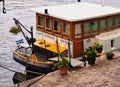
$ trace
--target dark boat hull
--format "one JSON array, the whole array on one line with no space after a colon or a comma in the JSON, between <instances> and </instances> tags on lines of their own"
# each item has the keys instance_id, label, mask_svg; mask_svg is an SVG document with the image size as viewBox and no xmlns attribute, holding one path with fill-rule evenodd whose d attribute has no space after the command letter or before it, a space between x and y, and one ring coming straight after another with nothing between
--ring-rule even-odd
<instances>
[{"instance_id":1,"label":"dark boat hull","mask_svg":"<svg viewBox=\"0 0 120 87\"><path fill-rule=\"evenodd\" d=\"M20 56L19 56L15 54L13 54L13 59L17 62L24 66L25 66L28 71L38 72L41 73L46 74L53 71L52 67L53 69L53 65L49 64L42 64L39 66L37 66L33 64L29 63L26 61L21 60Z\"/></svg>"},{"instance_id":2,"label":"dark boat hull","mask_svg":"<svg viewBox=\"0 0 120 87\"><path fill-rule=\"evenodd\" d=\"M13 82L14 84L18 84L19 83L27 80L27 78L25 74L20 73L16 72L13 77Z\"/></svg>"}]
</instances>

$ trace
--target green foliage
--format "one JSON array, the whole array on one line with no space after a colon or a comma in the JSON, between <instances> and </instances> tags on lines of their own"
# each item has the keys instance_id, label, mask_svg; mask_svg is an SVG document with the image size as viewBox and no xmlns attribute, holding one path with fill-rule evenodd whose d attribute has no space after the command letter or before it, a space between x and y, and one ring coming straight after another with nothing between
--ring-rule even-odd
<instances>
[{"instance_id":1,"label":"green foliage","mask_svg":"<svg viewBox=\"0 0 120 87\"><path fill-rule=\"evenodd\" d=\"M98 43L95 43L95 47L98 48L103 48L103 45Z\"/></svg>"},{"instance_id":2,"label":"green foliage","mask_svg":"<svg viewBox=\"0 0 120 87\"><path fill-rule=\"evenodd\" d=\"M57 68L65 67L70 65L70 62L65 58L64 58L63 54L58 53L58 55L61 59L59 62L54 64L54 67Z\"/></svg>"},{"instance_id":3,"label":"green foliage","mask_svg":"<svg viewBox=\"0 0 120 87\"><path fill-rule=\"evenodd\" d=\"M91 56L96 57L96 54L94 49L92 48L88 48L90 49L86 49L85 54L87 57Z\"/></svg>"},{"instance_id":4,"label":"green foliage","mask_svg":"<svg viewBox=\"0 0 120 87\"><path fill-rule=\"evenodd\" d=\"M109 56L114 56L114 53L110 52L105 53Z\"/></svg>"},{"instance_id":5,"label":"green foliage","mask_svg":"<svg viewBox=\"0 0 120 87\"><path fill-rule=\"evenodd\" d=\"M10 32L16 35L21 31L17 26L13 26L10 28Z\"/></svg>"},{"instance_id":6,"label":"green foliage","mask_svg":"<svg viewBox=\"0 0 120 87\"><path fill-rule=\"evenodd\" d=\"M87 49L86 48L85 57L88 62L88 64L93 65L95 64L96 59L96 55L95 48L94 50L91 46L89 49Z\"/></svg>"}]
</instances>

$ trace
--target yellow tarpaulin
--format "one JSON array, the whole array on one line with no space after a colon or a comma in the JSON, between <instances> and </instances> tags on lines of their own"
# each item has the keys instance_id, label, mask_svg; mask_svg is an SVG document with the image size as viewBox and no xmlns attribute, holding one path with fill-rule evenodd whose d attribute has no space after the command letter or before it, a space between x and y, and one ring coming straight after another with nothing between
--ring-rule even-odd
<instances>
[{"instance_id":1,"label":"yellow tarpaulin","mask_svg":"<svg viewBox=\"0 0 120 87\"><path fill-rule=\"evenodd\" d=\"M57 51L57 48L56 43L52 43L47 41L45 41L42 39L38 40L33 44L35 45L42 48L46 49L55 53L59 53ZM67 50L66 47L63 47L59 45L59 49L60 53L61 53L66 50ZM46 47L45 48L45 46L46 46Z\"/></svg>"}]
</instances>

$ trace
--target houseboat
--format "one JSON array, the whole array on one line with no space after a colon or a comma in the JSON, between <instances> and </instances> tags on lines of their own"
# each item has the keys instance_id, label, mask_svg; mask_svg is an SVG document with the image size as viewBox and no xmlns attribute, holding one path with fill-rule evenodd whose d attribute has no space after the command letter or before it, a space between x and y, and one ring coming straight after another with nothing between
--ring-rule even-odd
<instances>
[{"instance_id":1,"label":"houseboat","mask_svg":"<svg viewBox=\"0 0 120 87\"><path fill-rule=\"evenodd\" d=\"M36 12L36 41L33 43L34 47L34 54L30 55L27 54L28 51L24 52L20 52L18 48L14 50L13 56L16 61L25 66L27 66L33 70L38 71L45 73L52 71L52 66L53 68L54 61L53 61L49 59L54 58L58 56L58 51L68 58L77 59L81 58L84 54L84 51L88 48L94 44L92 43L98 42L103 44L103 50L106 52L118 49L120 48L119 44L120 40L120 14L120 10L119 8L111 7L99 4L93 3L81 2L77 2L75 3L62 5L52 6L43 6L36 8L31 9Z\"/></svg>"}]
</instances>

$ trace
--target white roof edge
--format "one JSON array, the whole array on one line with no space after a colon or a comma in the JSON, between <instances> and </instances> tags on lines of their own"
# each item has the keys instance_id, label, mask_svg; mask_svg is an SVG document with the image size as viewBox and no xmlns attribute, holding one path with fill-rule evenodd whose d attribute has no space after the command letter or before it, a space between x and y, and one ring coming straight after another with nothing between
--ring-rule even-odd
<instances>
[{"instance_id":1,"label":"white roof edge","mask_svg":"<svg viewBox=\"0 0 120 87\"><path fill-rule=\"evenodd\" d=\"M94 3L82 2L75 2L77 3L66 4L51 6L41 6L36 8L30 9L32 10L36 12L36 13L40 13L41 14L46 15L44 12L45 9L48 9L48 16L57 17L55 18L63 19L69 21L73 21L71 22L86 20L95 18L107 16L111 15L120 14L120 8L118 8L107 6L103 6L99 4ZM72 11L69 10L71 9Z\"/></svg>"}]
</instances>

